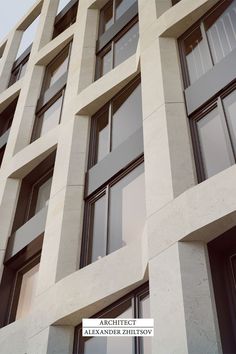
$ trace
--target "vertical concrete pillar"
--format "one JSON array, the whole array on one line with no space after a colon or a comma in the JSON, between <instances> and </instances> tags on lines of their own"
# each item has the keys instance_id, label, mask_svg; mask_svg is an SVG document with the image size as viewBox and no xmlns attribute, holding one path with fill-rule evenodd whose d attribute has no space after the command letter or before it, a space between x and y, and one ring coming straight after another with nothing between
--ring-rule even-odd
<instances>
[{"instance_id":1,"label":"vertical concrete pillar","mask_svg":"<svg viewBox=\"0 0 236 354\"><path fill-rule=\"evenodd\" d=\"M151 260L149 264L151 307L151 312L155 321L155 335L153 338L153 354L157 352L161 354L172 353L190 354L209 353L222 353L220 345L219 336L215 312L215 308L212 295L204 244L200 242L181 242L175 244Z\"/></svg>"},{"instance_id":2,"label":"vertical concrete pillar","mask_svg":"<svg viewBox=\"0 0 236 354\"><path fill-rule=\"evenodd\" d=\"M145 167L147 206L147 214L148 216L154 213L187 189L195 184L192 154L189 136L189 129L185 111L183 92L178 56L178 50L175 38L160 38L158 32L158 27L150 21L149 26L147 21L141 20L145 15L140 5L140 38L141 60L142 84L142 97L143 103ZM156 17L164 11L170 6L170 2L156 1Z\"/></svg>"}]
</instances>

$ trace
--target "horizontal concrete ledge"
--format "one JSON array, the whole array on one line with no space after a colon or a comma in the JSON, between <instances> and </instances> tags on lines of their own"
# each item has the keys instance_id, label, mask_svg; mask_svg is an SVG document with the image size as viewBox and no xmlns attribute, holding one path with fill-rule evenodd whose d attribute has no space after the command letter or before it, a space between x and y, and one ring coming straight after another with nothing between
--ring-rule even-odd
<instances>
[{"instance_id":1,"label":"horizontal concrete ledge","mask_svg":"<svg viewBox=\"0 0 236 354\"><path fill-rule=\"evenodd\" d=\"M17 81L11 86L5 90L5 91L0 94L0 113L18 96L20 91L22 87L23 80L23 76L22 79L21 79Z\"/></svg>"},{"instance_id":2,"label":"horizontal concrete ledge","mask_svg":"<svg viewBox=\"0 0 236 354\"><path fill-rule=\"evenodd\" d=\"M148 218L147 222L149 234L148 246L149 250L149 258L152 258L162 252L176 242L181 241L202 241L206 243L210 241L236 225L236 198L235 200L236 188L235 180L236 176L236 165L227 169L190 189L185 192L161 209L157 211Z\"/></svg>"},{"instance_id":3,"label":"horizontal concrete ledge","mask_svg":"<svg viewBox=\"0 0 236 354\"><path fill-rule=\"evenodd\" d=\"M220 0L181 0L179 3L169 9L157 20L160 24L159 31L159 36L168 37L178 38L182 34L206 13L210 8L216 4Z\"/></svg>"},{"instance_id":4,"label":"horizontal concrete ledge","mask_svg":"<svg viewBox=\"0 0 236 354\"><path fill-rule=\"evenodd\" d=\"M36 214L12 235L9 237L7 249L5 258L5 262L14 256L30 243L36 239L36 238L44 233L47 215L48 207L46 206Z\"/></svg>"}]
</instances>

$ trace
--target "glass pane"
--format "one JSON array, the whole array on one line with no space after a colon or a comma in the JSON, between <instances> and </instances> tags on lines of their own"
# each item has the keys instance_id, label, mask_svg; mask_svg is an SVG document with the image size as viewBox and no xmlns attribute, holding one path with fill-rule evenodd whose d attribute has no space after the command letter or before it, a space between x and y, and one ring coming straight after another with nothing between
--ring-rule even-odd
<instances>
[{"instance_id":1,"label":"glass pane","mask_svg":"<svg viewBox=\"0 0 236 354\"><path fill-rule=\"evenodd\" d=\"M50 178L40 186L38 192L36 205L35 214L38 212L48 204L48 202L50 195L52 181L52 177Z\"/></svg>"},{"instance_id":2,"label":"glass pane","mask_svg":"<svg viewBox=\"0 0 236 354\"><path fill-rule=\"evenodd\" d=\"M136 1L137 3L137 0L116 0L116 5L115 3L116 9L116 20L122 16Z\"/></svg>"},{"instance_id":3,"label":"glass pane","mask_svg":"<svg viewBox=\"0 0 236 354\"><path fill-rule=\"evenodd\" d=\"M132 337L93 337L88 339L84 343L84 354L122 354L120 353L129 354L134 354L134 341ZM104 318L133 318L133 313L131 305L131 300L129 300L119 305L114 309L104 315Z\"/></svg>"},{"instance_id":4,"label":"glass pane","mask_svg":"<svg viewBox=\"0 0 236 354\"><path fill-rule=\"evenodd\" d=\"M139 25L137 22L133 27L126 32L115 44L114 47L114 67L115 67L120 64L135 53L136 52L139 36Z\"/></svg>"},{"instance_id":5,"label":"glass pane","mask_svg":"<svg viewBox=\"0 0 236 354\"><path fill-rule=\"evenodd\" d=\"M24 63L21 67L20 74L18 79L22 78L25 74L27 67L28 61Z\"/></svg>"},{"instance_id":6,"label":"glass pane","mask_svg":"<svg viewBox=\"0 0 236 354\"><path fill-rule=\"evenodd\" d=\"M59 124L61 111L62 105L62 95L57 101L53 103L43 115L39 118L41 121L41 128L37 135L38 137L43 135L55 127Z\"/></svg>"},{"instance_id":7,"label":"glass pane","mask_svg":"<svg viewBox=\"0 0 236 354\"><path fill-rule=\"evenodd\" d=\"M97 118L97 162L101 160L108 154L109 150L109 124L108 126L109 118L109 110L107 109L102 115Z\"/></svg>"},{"instance_id":8,"label":"glass pane","mask_svg":"<svg viewBox=\"0 0 236 354\"><path fill-rule=\"evenodd\" d=\"M23 275L20 292L16 316L16 320L24 317L31 311L34 300L36 293L36 289L38 276L39 268L39 264L35 266Z\"/></svg>"},{"instance_id":9,"label":"glass pane","mask_svg":"<svg viewBox=\"0 0 236 354\"><path fill-rule=\"evenodd\" d=\"M133 354L134 348L134 342L132 337L107 337L107 351L104 353L111 354L119 354L123 353L128 354ZM132 308L130 302L127 302L122 305L126 307L126 309L122 309L122 313L121 313L117 316L113 316L119 318L133 318L133 313ZM118 309L119 311L119 307L118 305Z\"/></svg>"},{"instance_id":10,"label":"glass pane","mask_svg":"<svg viewBox=\"0 0 236 354\"><path fill-rule=\"evenodd\" d=\"M140 317L143 318L151 318L150 313L150 298L149 294L147 294L141 298L140 301L140 313L141 311ZM151 337L142 337L141 342L141 348L142 354L152 354L151 347L152 340Z\"/></svg>"},{"instance_id":11,"label":"glass pane","mask_svg":"<svg viewBox=\"0 0 236 354\"><path fill-rule=\"evenodd\" d=\"M146 213L145 204L144 171L144 166L141 164L113 186L110 190L109 231L108 254L122 247L136 239L142 235L144 229Z\"/></svg>"},{"instance_id":12,"label":"glass pane","mask_svg":"<svg viewBox=\"0 0 236 354\"><path fill-rule=\"evenodd\" d=\"M106 255L106 242L107 244L106 237L106 195L104 195L94 203L92 207L93 217L92 239L91 256L91 262L93 262Z\"/></svg>"},{"instance_id":13,"label":"glass pane","mask_svg":"<svg viewBox=\"0 0 236 354\"><path fill-rule=\"evenodd\" d=\"M21 54L33 43L38 25L39 21L39 15L28 27L24 32L22 37L21 41L17 54L16 59L20 57Z\"/></svg>"},{"instance_id":14,"label":"glass pane","mask_svg":"<svg viewBox=\"0 0 236 354\"><path fill-rule=\"evenodd\" d=\"M190 84L194 83L197 80L209 70L212 66L209 50L207 46L202 37L200 28L196 28L184 41L184 51L186 58L189 76Z\"/></svg>"},{"instance_id":15,"label":"glass pane","mask_svg":"<svg viewBox=\"0 0 236 354\"><path fill-rule=\"evenodd\" d=\"M49 69L48 76L49 74L49 81L46 88L48 88L52 86L55 82L67 72L69 58L68 55L68 51L66 51L65 54L61 55L55 62L55 63L51 65L48 69Z\"/></svg>"},{"instance_id":16,"label":"glass pane","mask_svg":"<svg viewBox=\"0 0 236 354\"><path fill-rule=\"evenodd\" d=\"M108 351L106 351L107 345L107 338L105 337L94 337L87 339L84 343L84 350L83 354L104 354Z\"/></svg>"},{"instance_id":17,"label":"glass pane","mask_svg":"<svg viewBox=\"0 0 236 354\"><path fill-rule=\"evenodd\" d=\"M234 91L226 97L223 101L224 106L229 126L232 139L234 147L235 152L236 150L236 91Z\"/></svg>"},{"instance_id":18,"label":"glass pane","mask_svg":"<svg viewBox=\"0 0 236 354\"><path fill-rule=\"evenodd\" d=\"M231 3L229 7L229 1L226 1L220 4L216 9L204 22L214 62L216 63L223 59L227 55L236 47L236 0L230 1Z\"/></svg>"},{"instance_id":19,"label":"glass pane","mask_svg":"<svg viewBox=\"0 0 236 354\"><path fill-rule=\"evenodd\" d=\"M71 0L60 0L58 5L57 14L68 4Z\"/></svg>"},{"instance_id":20,"label":"glass pane","mask_svg":"<svg viewBox=\"0 0 236 354\"><path fill-rule=\"evenodd\" d=\"M110 50L102 57L101 61L102 59L102 65L101 76L105 75L108 72L112 70L112 51Z\"/></svg>"},{"instance_id":21,"label":"glass pane","mask_svg":"<svg viewBox=\"0 0 236 354\"><path fill-rule=\"evenodd\" d=\"M223 125L219 114L217 110L218 109L214 109L203 118L197 122L197 125L204 167L206 177L210 177L232 165L232 154L226 140L227 138L225 135Z\"/></svg>"},{"instance_id":22,"label":"glass pane","mask_svg":"<svg viewBox=\"0 0 236 354\"><path fill-rule=\"evenodd\" d=\"M108 6L105 7L101 12L101 22L102 20L101 32L103 33L109 29L112 25L114 23L113 14L113 2L111 1Z\"/></svg>"},{"instance_id":23,"label":"glass pane","mask_svg":"<svg viewBox=\"0 0 236 354\"><path fill-rule=\"evenodd\" d=\"M127 89L123 94L113 101L113 106L112 129L112 150L116 149L115 148L126 140L140 128L142 127L142 107L141 86L139 83L135 88L132 86Z\"/></svg>"}]
</instances>

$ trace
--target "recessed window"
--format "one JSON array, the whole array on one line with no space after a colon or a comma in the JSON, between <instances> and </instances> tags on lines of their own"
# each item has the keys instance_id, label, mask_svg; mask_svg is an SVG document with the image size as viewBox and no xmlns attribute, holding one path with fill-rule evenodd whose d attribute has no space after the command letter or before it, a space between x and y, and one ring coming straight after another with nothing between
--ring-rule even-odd
<instances>
[{"instance_id":1,"label":"recessed window","mask_svg":"<svg viewBox=\"0 0 236 354\"><path fill-rule=\"evenodd\" d=\"M97 55L96 78L99 78L120 64L136 52L139 36L138 14L137 1L133 0L121 1L123 0L115 0L113 1L109 1L100 12L100 24L99 37L97 43Z\"/></svg>"},{"instance_id":2,"label":"recessed window","mask_svg":"<svg viewBox=\"0 0 236 354\"><path fill-rule=\"evenodd\" d=\"M86 203L87 207L88 221L84 228L84 245L83 252L85 265L98 260L108 254L113 252L130 243L142 236L144 228L146 215L145 206L145 199L144 166L141 164L123 173L108 184L105 188Z\"/></svg>"},{"instance_id":3,"label":"recessed window","mask_svg":"<svg viewBox=\"0 0 236 354\"><path fill-rule=\"evenodd\" d=\"M10 79L9 83L9 87L19 80L24 76L26 71L29 58L31 49L31 45L19 58L14 64L12 70Z\"/></svg>"},{"instance_id":4,"label":"recessed window","mask_svg":"<svg viewBox=\"0 0 236 354\"><path fill-rule=\"evenodd\" d=\"M74 354L118 354L122 353L129 354L151 354L151 342L150 337L141 338L143 337L82 337L81 325L76 328L75 335ZM98 314L93 317L97 318L150 318L150 306L148 286L144 286L137 289Z\"/></svg>"},{"instance_id":5,"label":"recessed window","mask_svg":"<svg viewBox=\"0 0 236 354\"><path fill-rule=\"evenodd\" d=\"M180 42L182 47L183 58L186 63L187 73L185 83L187 87L196 81L212 68L212 66L218 63L231 52L236 48L236 0L223 0L225 1L220 1L214 9L204 16L202 20L185 34L182 37Z\"/></svg>"},{"instance_id":6,"label":"recessed window","mask_svg":"<svg viewBox=\"0 0 236 354\"><path fill-rule=\"evenodd\" d=\"M75 23L77 14L78 6L78 0L60 0L57 13L58 13L55 19L54 28L53 38L57 37L60 34L68 28L74 23Z\"/></svg>"},{"instance_id":7,"label":"recessed window","mask_svg":"<svg viewBox=\"0 0 236 354\"><path fill-rule=\"evenodd\" d=\"M235 125L236 103L236 92L233 85L231 89L226 91L209 105L208 108L197 114L191 119L193 126L192 131L194 135L195 149L196 159L200 162L199 176L200 180L208 178L225 169L235 163L236 146Z\"/></svg>"},{"instance_id":8,"label":"recessed window","mask_svg":"<svg viewBox=\"0 0 236 354\"><path fill-rule=\"evenodd\" d=\"M29 270L29 265L28 265L22 269L17 273L17 278L16 282L19 282L18 286L20 287L19 298L17 306L16 316L16 320L26 317L31 311L33 306L36 295L37 284L39 268L39 263L31 267Z\"/></svg>"},{"instance_id":9,"label":"recessed window","mask_svg":"<svg viewBox=\"0 0 236 354\"><path fill-rule=\"evenodd\" d=\"M67 46L51 63L50 62L46 68L46 69L43 86L43 90L44 92L56 83L63 75L67 73L68 69L69 59L69 54L70 46Z\"/></svg>"},{"instance_id":10,"label":"recessed window","mask_svg":"<svg viewBox=\"0 0 236 354\"><path fill-rule=\"evenodd\" d=\"M128 86L97 114L93 118L93 123L92 130L95 135L95 139L91 142L95 151L94 162L93 164L100 161L111 151L112 151L132 136L136 131L142 127L142 110L141 87L140 80L136 80Z\"/></svg>"},{"instance_id":11,"label":"recessed window","mask_svg":"<svg viewBox=\"0 0 236 354\"><path fill-rule=\"evenodd\" d=\"M34 135L33 134L34 140L37 139L45 134L49 131L57 126L60 122L63 99L63 96L64 92L62 92L60 96L48 107L46 105L45 109L41 109L43 110L37 114L39 115L36 117L36 121Z\"/></svg>"}]
</instances>

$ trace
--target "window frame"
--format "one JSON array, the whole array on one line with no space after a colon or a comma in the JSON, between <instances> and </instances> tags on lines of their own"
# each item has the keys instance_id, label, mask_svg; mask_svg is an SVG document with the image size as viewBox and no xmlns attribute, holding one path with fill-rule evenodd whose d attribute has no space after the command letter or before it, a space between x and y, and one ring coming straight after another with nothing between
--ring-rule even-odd
<instances>
[{"instance_id":1,"label":"window frame","mask_svg":"<svg viewBox=\"0 0 236 354\"><path fill-rule=\"evenodd\" d=\"M212 49L211 49L207 35L204 24L204 21L215 12L217 8L223 4L225 2L230 1L228 0L221 0L216 4L208 11L186 31L179 37L178 41L180 57L184 87L186 89L191 86L189 74L186 57L184 51L184 41L195 29L199 28L201 32L204 45L207 47L210 60L211 60L212 68L216 66L216 65L221 62L216 63L214 62L212 54ZM203 76L208 73L208 71L203 75ZM236 48L231 51L232 53ZM226 55L222 60L226 57L228 56Z\"/></svg>"},{"instance_id":2,"label":"window frame","mask_svg":"<svg viewBox=\"0 0 236 354\"><path fill-rule=\"evenodd\" d=\"M111 47L112 63L112 69L114 69L114 44L132 28L135 24L139 22L138 15L138 1L134 2L122 16L115 21L115 13L114 9L115 5L115 0L111 0L100 10L99 33L98 38L96 46L96 61L95 80L96 80L103 76L102 73L102 58L109 50ZM113 17L114 21L110 28L106 30L106 31L102 33L103 21L103 16L104 10L113 2Z\"/></svg>"},{"instance_id":3,"label":"window frame","mask_svg":"<svg viewBox=\"0 0 236 354\"><path fill-rule=\"evenodd\" d=\"M13 84L19 80L21 74L22 68L29 60L32 47L32 43L21 55L14 63L12 69L10 78L9 82L8 87L12 86Z\"/></svg>"},{"instance_id":4,"label":"window frame","mask_svg":"<svg viewBox=\"0 0 236 354\"><path fill-rule=\"evenodd\" d=\"M74 23L76 22L77 13L79 4L79 0L71 0L57 15L55 19L54 25L54 29L52 39L56 38L56 37L62 33Z\"/></svg>"},{"instance_id":5,"label":"window frame","mask_svg":"<svg viewBox=\"0 0 236 354\"><path fill-rule=\"evenodd\" d=\"M108 147L107 155L112 152L111 145L112 147L112 123L113 111L112 113L113 102L117 100L120 96L124 95L127 91L133 87L135 88L132 92L140 85L141 85L141 76L139 73L135 78L130 81L126 86L111 99L97 112L92 116L91 121L90 139L89 150L88 166L88 170L101 161L97 161L97 147L98 141L97 137L98 127L98 122L99 118L103 113L107 111L109 112L108 123L109 136ZM125 98L127 99L130 97L128 96Z\"/></svg>"},{"instance_id":6,"label":"window frame","mask_svg":"<svg viewBox=\"0 0 236 354\"><path fill-rule=\"evenodd\" d=\"M93 237L92 233L93 229L93 206L95 202L105 195L106 197L105 221L106 233L106 256L112 253L108 253L109 235L108 231L110 202L109 199L110 190L113 186L124 178L136 168L144 163L144 156L143 154L135 160L130 162L130 164L123 170L119 171L119 173L115 175L97 190L92 195L88 196L85 200L84 221L83 226L83 230L81 248L80 264L80 268L86 267L87 265L91 264L91 256Z\"/></svg>"},{"instance_id":7,"label":"window frame","mask_svg":"<svg viewBox=\"0 0 236 354\"><path fill-rule=\"evenodd\" d=\"M140 318L140 312L141 297L148 295L150 296L149 286L149 282L145 282L144 284L133 290L104 309L89 318L105 318L105 315L118 307L129 300L131 300L131 305L133 314L133 318ZM82 336L82 323L75 327L74 336L74 341L73 354L84 354L83 348L84 342L85 344L86 339L84 340ZM142 354L141 343L142 337L136 337L132 337L134 342L134 350L135 354ZM82 347L80 344L82 341ZM83 337L86 338L91 338L89 337Z\"/></svg>"},{"instance_id":8,"label":"window frame","mask_svg":"<svg viewBox=\"0 0 236 354\"><path fill-rule=\"evenodd\" d=\"M32 268L36 265L40 263L41 253L43 241L43 235L40 235L33 241L29 244L17 255L9 260L4 260L4 268L0 286L1 304L3 305L0 312L0 328L5 326L15 321L16 319L17 308L19 300L22 281L23 275Z\"/></svg>"},{"instance_id":9,"label":"window frame","mask_svg":"<svg viewBox=\"0 0 236 354\"><path fill-rule=\"evenodd\" d=\"M232 160L232 165L236 163L236 151L234 148L231 134L224 107L223 106L223 99L236 90L236 80L234 80L232 84L228 85L224 90L214 97L202 107L194 114L189 116L190 124L190 130L192 139L193 149L195 159L196 169L198 181L200 183L208 178L205 173L204 166L201 149L199 135L197 127L197 122L204 118L208 113L217 108L221 120L223 124L224 133L226 136L226 141L227 145L231 148L234 158L234 163Z\"/></svg>"}]
</instances>

